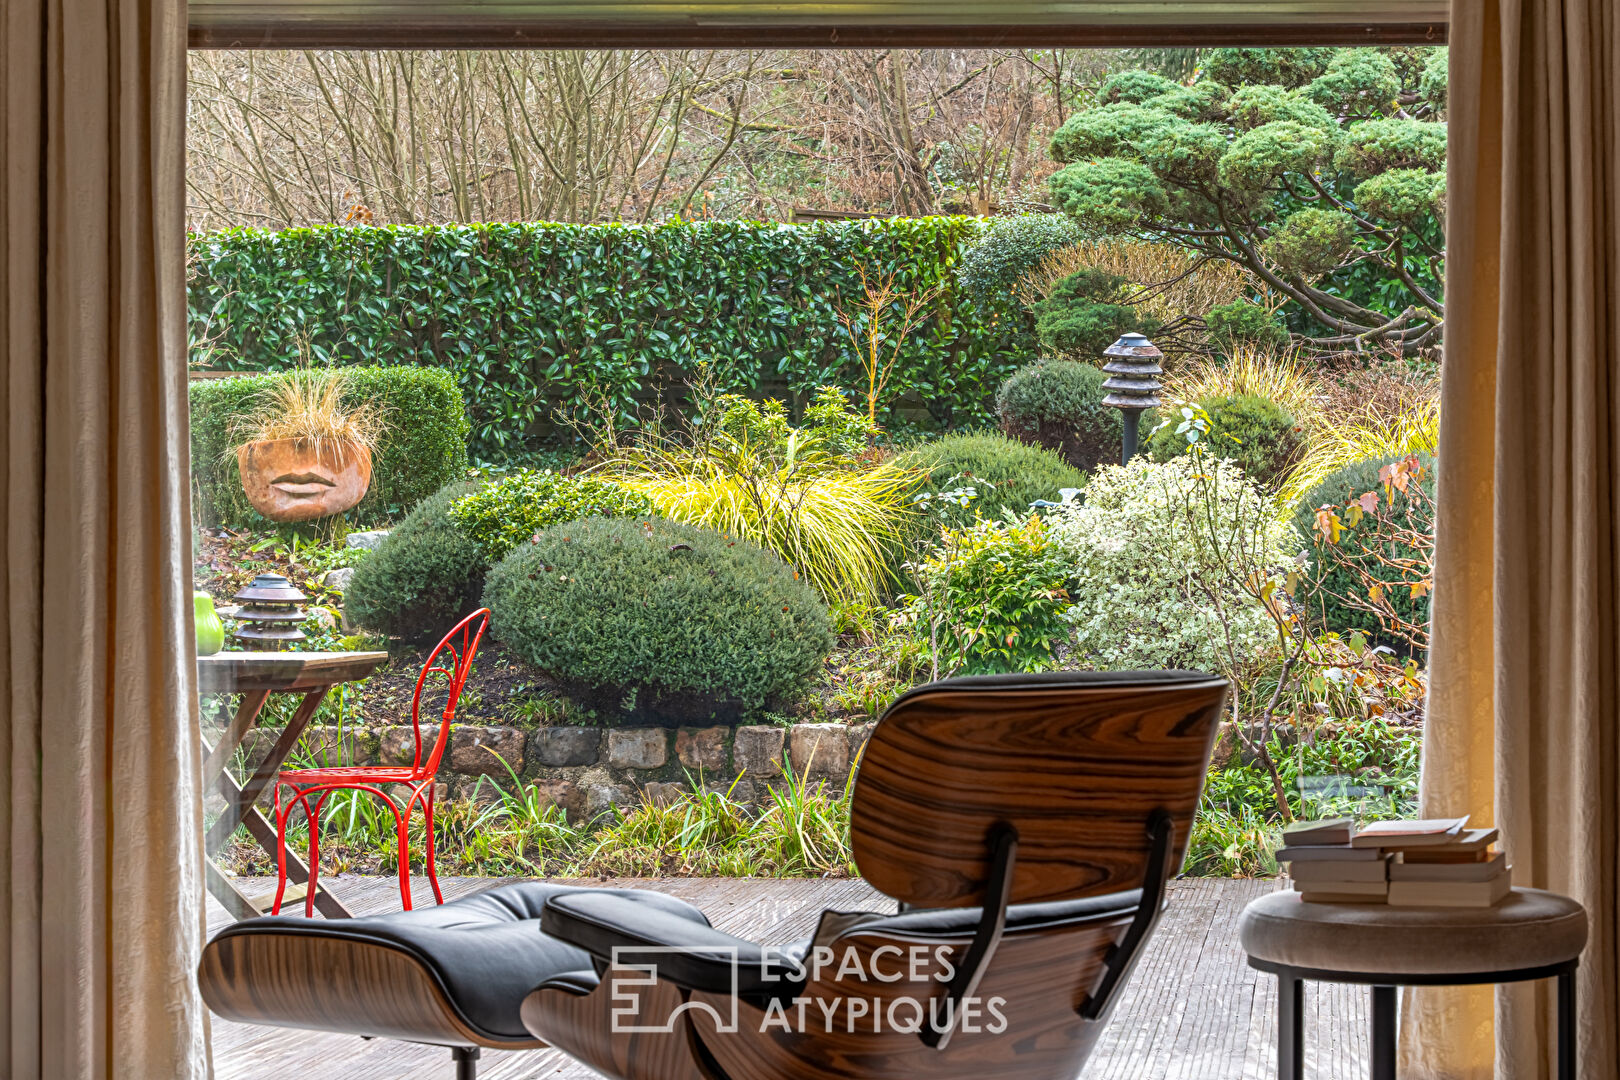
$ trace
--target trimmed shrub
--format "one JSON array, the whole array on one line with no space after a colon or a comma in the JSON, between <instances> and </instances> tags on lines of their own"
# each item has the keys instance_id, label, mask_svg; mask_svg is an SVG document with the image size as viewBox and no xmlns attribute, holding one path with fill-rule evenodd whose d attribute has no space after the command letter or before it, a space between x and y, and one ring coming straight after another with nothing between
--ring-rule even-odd
<instances>
[{"instance_id":1,"label":"trimmed shrub","mask_svg":"<svg viewBox=\"0 0 1620 1080\"><path fill-rule=\"evenodd\" d=\"M991 305L1011 300L1019 280L1050 254L1085 239L1082 228L1065 214L1046 213L993 218L966 248L956 272L963 291L981 305Z\"/></svg>"},{"instance_id":2,"label":"trimmed shrub","mask_svg":"<svg viewBox=\"0 0 1620 1080\"><path fill-rule=\"evenodd\" d=\"M1135 307L1113 302L1127 282L1122 276L1087 269L1078 271L1059 281L1045 299L1035 304L1036 334L1043 346L1055 352L1086 357L1097 357L1122 334L1133 331L1151 334L1158 326L1153 320L1145 319Z\"/></svg>"},{"instance_id":3,"label":"trimmed shrub","mask_svg":"<svg viewBox=\"0 0 1620 1080\"><path fill-rule=\"evenodd\" d=\"M376 548L360 562L344 594L344 611L352 623L412 642L433 641L448 631L458 619L477 608L488 564L478 544L459 530L449 515L455 502L477 490L475 483L463 481L448 485L419 504Z\"/></svg>"},{"instance_id":4,"label":"trimmed shrub","mask_svg":"<svg viewBox=\"0 0 1620 1080\"><path fill-rule=\"evenodd\" d=\"M1224 353L1245 345L1280 348L1289 345L1290 337L1279 317L1256 304L1241 300L1212 308L1206 317L1206 324L1211 344Z\"/></svg>"},{"instance_id":5,"label":"trimmed shrub","mask_svg":"<svg viewBox=\"0 0 1620 1080\"><path fill-rule=\"evenodd\" d=\"M343 516L350 527L378 525L396 519L466 471L468 424L457 383L447 370L410 366L376 367L345 367L344 404L368 404L381 414L385 429L375 449L370 487L363 500ZM191 463L197 520L204 525L263 528L271 524L250 506L243 491L235 455L235 419L252 413L257 404L284 374L193 381L190 385Z\"/></svg>"},{"instance_id":6,"label":"trimmed shrub","mask_svg":"<svg viewBox=\"0 0 1620 1080\"><path fill-rule=\"evenodd\" d=\"M1404 653L1412 651L1409 642L1383 631L1374 615L1348 607L1336 597L1362 592L1363 580L1339 559L1367 562L1366 570L1377 578L1388 577L1373 564L1373 556L1342 543L1331 558L1325 558L1314 532L1316 509L1327 504L1342 509L1349 500L1369 491L1382 490L1378 472L1386 465L1409 456L1404 454L1359 461L1337 470L1307 492L1296 505L1292 523L1302 546L1314 556L1317 586L1302 597L1312 617L1324 630L1345 633L1361 629L1370 641ZM1434 458L1419 454L1423 470L1418 482L1425 498L1416 500L1395 491L1394 517L1418 532L1431 532L1435 477ZM1428 619L1430 604L1428 596L1414 599L1406 592L1391 589L1388 599L1401 619L1420 624ZM1383 554L1390 559L1410 559L1419 554L1401 545L1388 544Z\"/></svg>"},{"instance_id":7,"label":"trimmed shrub","mask_svg":"<svg viewBox=\"0 0 1620 1080\"><path fill-rule=\"evenodd\" d=\"M813 678L834 645L826 606L783 560L748 543L658 518L620 519L592 518L542 531L532 543L519 546L490 573L484 600L493 612L494 632L520 655L555 679L565 693L589 706L671 726L712 719L737 721L789 703Z\"/></svg>"},{"instance_id":8,"label":"trimmed shrub","mask_svg":"<svg viewBox=\"0 0 1620 1080\"><path fill-rule=\"evenodd\" d=\"M1103 405L1105 373L1090 363L1050 359L1021 369L1000 386L996 401L1001 431L1009 437L1053 451L1073 466L1086 471L1120 459L1123 424L1120 410Z\"/></svg>"},{"instance_id":9,"label":"trimmed shrub","mask_svg":"<svg viewBox=\"0 0 1620 1080\"><path fill-rule=\"evenodd\" d=\"M590 477L567 477L550 471L525 470L497 479L455 501L449 509L449 519L479 546L487 563L492 566L514 548L546 527L590 516L631 516L653 512L651 503L640 494L617 483Z\"/></svg>"},{"instance_id":10,"label":"trimmed shrub","mask_svg":"<svg viewBox=\"0 0 1620 1080\"><path fill-rule=\"evenodd\" d=\"M1207 413L1209 426L1205 441L1219 457L1233 461L1252 479L1271 490L1276 490L1304 452L1305 441L1297 420L1275 403L1254 394L1201 399L1196 403ZM1189 445L1185 435L1176 433L1177 423L1173 420L1159 426L1150 437L1148 448L1153 460L1162 462L1187 453Z\"/></svg>"},{"instance_id":11,"label":"trimmed shrub","mask_svg":"<svg viewBox=\"0 0 1620 1080\"><path fill-rule=\"evenodd\" d=\"M997 432L953 434L920 445L901 455L900 464L927 474L917 492L921 497L966 487L975 487L977 497L966 506L935 504L916 527L932 532L942 522L956 528L971 524L977 515L991 520L1016 520L1027 514L1031 503L1038 500L1059 502L1062 488L1084 488L1087 476L1054 452L1014 440Z\"/></svg>"}]
</instances>

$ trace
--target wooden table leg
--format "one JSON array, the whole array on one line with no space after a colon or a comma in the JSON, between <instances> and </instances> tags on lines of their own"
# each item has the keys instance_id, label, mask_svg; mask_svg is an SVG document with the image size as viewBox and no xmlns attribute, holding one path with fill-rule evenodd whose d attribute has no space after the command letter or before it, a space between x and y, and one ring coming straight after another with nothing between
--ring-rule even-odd
<instances>
[{"instance_id":1,"label":"wooden table leg","mask_svg":"<svg viewBox=\"0 0 1620 1080\"><path fill-rule=\"evenodd\" d=\"M258 801L298 742L329 688L307 692L294 715L268 754L245 784L229 794L222 788L227 804L225 810L209 829L205 837L205 849L209 855L216 854L246 817L247 813ZM276 855L273 844L269 854Z\"/></svg>"},{"instance_id":2,"label":"wooden table leg","mask_svg":"<svg viewBox=\"0 0 1620 1080\"><path fill-rule=\"evenodd\" d=\"M331 686L309 690L268 755L244 786L237 785L227 769L221 767L215 774L215 786L226 801L225 810L205 836L205 851L210 855L216 853L240 825L245 825L252 836L273 859L277 856L276 828L256 809L255 804L296 745ZM350 918L353 914L325 886L317 890L314 904L327 918ZM308 865L290 849L287 853L288 879L296 883L308 882ZM226 763L236 747L231 746L220 759ZM229 909L232 905L216 890L211 890ZM246 736L249 726L237 735L237 745ZM245 899L233 886L232 891L246 903ZM257 717L257 707L250 720ZM218 745L226 745L223 737Z\"/></svg>"},{"instance_id":3,"label":"wooden table leg","mask_svg":"<svg viewBox=\"0 0 1620 1080\"><path fill-rule=\"evenodd\" d=\"M207 888L236 921L257 917L263 913L236 886L233 880L218 869L211 859L205 858L205 879Z\"/></svg>"},{"instance_id":4,"label":"wooden table leg","mask_svg":"<svg viewBox=\"0 0 1620 1080\"><path fill-rule=\"evenodd\" d=\"M205 757L202 774L205 778L214 776L225 770L231 757L256 723L257 718L268 697L269 691L263 690L244 691L239 705L230 723L212 748L204 747Z\"/></svg>"}]
</instances>

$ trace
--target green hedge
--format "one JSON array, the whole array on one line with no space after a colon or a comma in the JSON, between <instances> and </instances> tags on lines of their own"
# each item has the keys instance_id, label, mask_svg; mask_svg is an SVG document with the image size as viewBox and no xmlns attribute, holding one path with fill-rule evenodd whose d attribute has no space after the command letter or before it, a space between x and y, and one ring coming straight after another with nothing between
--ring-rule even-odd
<instances>
[{"instance_id":1,"label":"green hedge","mask_svg":"<svg viewBox=\"0 0 1620 1080\"><path fill-rule=\"evenodd\" d=\"M194 359L221 370L271 370L291 367L305 354L321 364L432 364L452 370L471 411L473 456L488 461L519 459L534 448L536 427L558 402L575 401L587 387L607 391L627 413L635 393L687 380L700 362L712 363L720 390L746 390L770 379L806 395L822 384L858 385L854 354L837 313L862 297L858 267L879 278L892 272L908 290L942 286L932 319L907 337L889 384L895 394L913 392L941 428L988 420L994 387L1034 355L1027 322L1009 296L981 308L959 291L954 274L961 251L979 228L976 219L937 217L802 225L740 222L675 222L650 226L522 223L223 231L192 236L189 303Z\"/></svg>"},{"instance_id":2,"label":"green hedge","mask_svg":"<svg viewBox=\"0 0 1620 1080\"><path fill-rule=\"evenodd\" d=\"M374 455L371 485L364 499L344 516L350 528L381 524L397 518L467 469L468 422L453 375L440 368L400 367L348 367L345 401L368 402L379 409L387 426ZM254 400L272 385L276 376L262 375L193 381L190 386L192 472L197 520L204 524L263 528L268 522L247 503L237 468L231 419L252 410Z\"/></svg>"}]
</instances>

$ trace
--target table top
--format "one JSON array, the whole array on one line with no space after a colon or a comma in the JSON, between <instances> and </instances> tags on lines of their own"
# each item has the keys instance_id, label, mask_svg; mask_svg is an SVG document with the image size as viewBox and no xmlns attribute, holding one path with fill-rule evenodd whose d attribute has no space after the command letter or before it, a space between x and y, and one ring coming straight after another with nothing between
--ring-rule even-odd
<instances>
[{"instance_id":1,"label":"table top","mask_svg":"<svg viewBox=\"0 0 1620 1080\"><path fill-rule=\"evenodd\" d=\"M381 651L347 652L262 652L227 651L198 657L199 691L206 693L227 693L251 690L286 691L308 690L366 678L388 660L388 653Z\"/></svg>"}]
</instances>

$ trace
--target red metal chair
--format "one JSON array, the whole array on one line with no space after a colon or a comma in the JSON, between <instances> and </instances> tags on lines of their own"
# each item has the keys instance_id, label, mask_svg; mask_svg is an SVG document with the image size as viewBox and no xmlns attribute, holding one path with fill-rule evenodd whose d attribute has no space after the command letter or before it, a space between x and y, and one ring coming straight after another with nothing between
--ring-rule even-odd
<instances>
[{"instance_id":1,"label":"red metal chair","mask_svg":"<svg viewBox=\"0 0 1620 1080\"><path fill-rule=\"evenodd\" d=\"M287 882L286 861L286 825L294 806L302 806L309 825L309 878L305 900L305 917L312 917L318 882L320 813L327 797L335 790L361 790L381 798L395 814L398 843L398 873L404 911L412 909L409 869L409 822L416 802L421 801L426 825L425 866L437 903L444 904L434 865L434 784L440 761L447 747L456 706L490 616L489 609L480 609L459 622L431 652L417 681L412 704L412 723L416 756L409 767L354 766L280 771L276 777L275 800L278 852L278 885L272 914L279 914ZM424 761L420 711L425 686L434 672L447 678L447 693L436 741ZM402 806L379 785L405 785L409 792Z\"/></svg>"}]
</instances>

